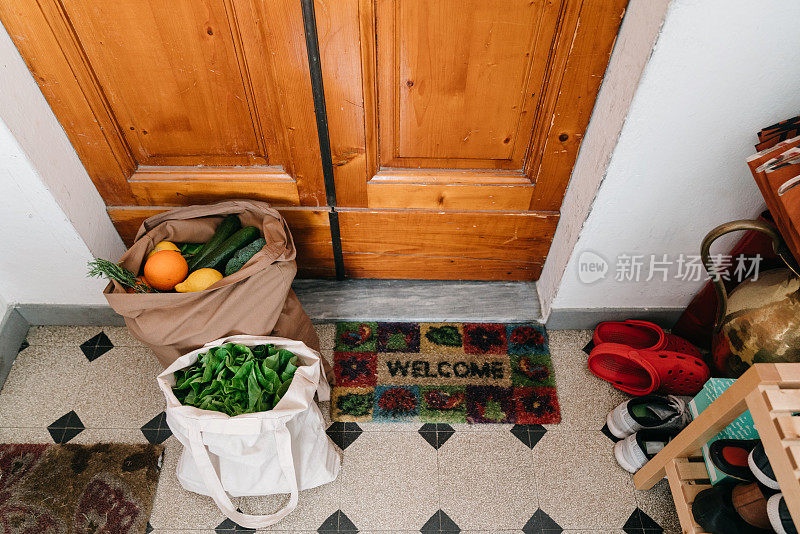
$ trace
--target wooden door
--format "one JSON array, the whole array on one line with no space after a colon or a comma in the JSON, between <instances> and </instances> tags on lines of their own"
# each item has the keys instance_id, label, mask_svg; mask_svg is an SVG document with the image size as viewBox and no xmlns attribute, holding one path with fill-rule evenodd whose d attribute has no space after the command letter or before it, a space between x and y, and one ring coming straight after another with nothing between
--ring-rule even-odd
<instances>
[{"instance_id":1,"label":"wooden door","mask_svg":"<svg viewBox=\"0 0 800 534\"><path fill-rule=\"evenodd\" d=\"M288 208L282 211L293 226L305 274L330 277L333 273L331 240L300 1L294 0L40 0L0 3L0 18L23 56L91 176L124 240L129 243L143 218L173 206L207 202L234 197L259 199Z\"/></svg>"},{"instance_id":2,"label":"wooden door","mask_svg":"<svg viewBox=\"0 0 800 534\"><path fill-rule=\"evenodd\" d=\"M349 276L396 278L537 279L557 225L561 203L627 1L623 0L316 0L316 13L332 147L344 266Z\"/></svg>"},{"instance_id":3,"label":"wooden door","mask_svg":"<svg viewBox=\"0 0 800 534\"><path fill-rule=\"evenodd\" d=\"M301 275L333 277L338 250L343 260L335 270L350 277L533 280L538 278L558 221L561 202L627 0L34 0L0 3L0 17L76 149L124 240L130 243L142 219L171 207L234 197L262 199L278 206L293 230ZM305 31L314 32L302 8L315 7L323 78L311 80ZM333 157L323 162L316 126L328 122ZM327 205L324 169L333 169L336 205ZM324 93L327 116L313 102Z\"/></svg>"}]
</instances>

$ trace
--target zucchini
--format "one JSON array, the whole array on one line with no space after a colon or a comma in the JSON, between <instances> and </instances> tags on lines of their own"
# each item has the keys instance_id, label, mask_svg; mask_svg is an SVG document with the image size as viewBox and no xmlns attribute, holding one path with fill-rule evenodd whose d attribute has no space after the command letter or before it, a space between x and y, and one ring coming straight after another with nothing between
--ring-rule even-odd
<instances>
[{"instance_id":1,"label":"zucchini","mask_svg":"<svg viewBox=\"0 0 800 534\"><path fill-rule=\"evenodd\" d=\"M266 240L263 238L259 238L248 245L236 251L236 252L228 261L225 267L224 276L228 276L238 271L259 251L266 245Z\"/></svg>"},{"instance_id":2,"label":"zucchini","mask_svg":"<svg viewBox=\"0 0 800 534\"><path fill-rule=\"evenodd\" d=\"M257 227L251 226L247 226L239 230L222 243L194 265L194 270L205 268L213 268L219 270L220 263L224 267L225 263L241 248L251 243L261 235Z\"/></svg>"},{"instance_id":3,"label":"zucchini","mask_svg":"<svg viewBox=\"0 0 800 534\"><path fill-rule=\"evenodd\" d=\"M227 239L242 227L238 216L234 215L228 215L219 225L211 239L203 245L201 249L191 256L188 262L188 266L190 271L198 269L197 265Z\"/></svg>"}]
</instances>

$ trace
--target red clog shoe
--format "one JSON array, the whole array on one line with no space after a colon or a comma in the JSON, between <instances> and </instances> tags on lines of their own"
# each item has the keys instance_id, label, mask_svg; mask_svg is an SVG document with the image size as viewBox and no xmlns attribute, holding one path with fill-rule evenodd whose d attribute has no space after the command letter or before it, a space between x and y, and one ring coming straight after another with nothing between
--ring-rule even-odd
<instances>
[{"instance_id":1,"label":"red clog shoe","mask_svg":"<svg viewBox=\"0 0 800 534\"><path fill-rule=\"evenodd\" d=\"M588 362L589 370L598 377L609 382L617 389L638 396L655 393L679 395L696 395L710 376L708 366L699 358L678 352L666 350L645 350L635 349L622 343L600 343L592 349Z\"/></svg>"},{"instance_id":2,"label":"red clog shoe","mask_svg":"<svg viewBox=\"0 0 800 534\"><path fill-rule=\"evenodd\" d=\"M689 355L697 357L701 356L700 351L687 341L671 333L667 333L659 326L651 322L638 320L628 320L624 321L608 321L599 323L595 329L593 339L595 346L605 343L616 343L626 345L634 349L653 350L665 350Z\"/></svg>"}]
</instances>

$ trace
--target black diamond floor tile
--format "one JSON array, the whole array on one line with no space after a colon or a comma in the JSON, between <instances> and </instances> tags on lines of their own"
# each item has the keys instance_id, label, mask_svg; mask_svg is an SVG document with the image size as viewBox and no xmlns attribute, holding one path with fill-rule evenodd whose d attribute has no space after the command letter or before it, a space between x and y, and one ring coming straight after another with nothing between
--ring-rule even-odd
<instances>
[{"instance_id":1,"label":"black diamond floor tile","mask_svg":"<svg viewBox=\"0 0 800 534\"><path fill-rule=\"evenodd\" d=\"M18 353L24 350L30 346L26 339L21 344L18 350Z\"/></svg>"},{"instance_id":2,"label":"black diamond floor tile","mask_svg":"<svg viewBox=\"0 0 800 534\"><path fill-rule=\"evenodd\" d=\"M330 438L340 449L344 450L356 440L363 432L359 425L353 422L333 422L328 428L326 432Z\"/></svg>"},{"instance_id":3,"label":"black diamond floor tile","mask_svg":"<svg viewBox=\"0 0 800 534\"><path fill-rule=\"evenodd\" d=\"M114 346L104 332L101 332L80 345L82 351L90 362L98 358L113 348Z\"/></svg>"},{"instance_id":4,"label":"black diamond floor tile","mask_svg":"<svg viewBox=\"0 0 800 534\"><path fill-rule=\"evenodd\" d=\"M594 341L592 340L590 340L588 344L582 349L586 354L589 354L594 347Z\"/></svg>"},{"instance_id":5,"label":"black diamond floor tile","mask_svg":"<svg viewBox=\"0 0 800 534\"><path fill-rule=\"evenodd\" d=\"M338 510L327 518L317 530L320 533L346 533L350 534L359 532L357 528L353 523L341 510Z\"/></svg>"},{"instance_id":6,"label":"black diamond floor tile","mask_svg":"<svg viewBox=\"0 0 800 534\"><path fill-rule=\"evenodd\" d=\"M50 424L47 428L54 442L61 444L66 443L72 439L85 429L84 425L78 416L75 411L71 411Z\"/></svg>"},{"instance_id":7,"label":"black diamond floor tile","mask_svg":"<svg viewBox=\"0 0 800 534\"><path fill-rule=\"evenodd\" d=\"M443 511L440 509L421 527L420 532L427 534L442 533L457 533L461 531L457 524Z\"/></svg>"},{"instance_id":8,"label":"black diamond floor tile","mask_svg":"<svg viewBox=\"0 0 800 534\"><path fill-rule=\"evenodd\" d=\"M438 449L455 433L454 429L448 424L444 423L425 423L418 431L421 436L432 446L436 449Z\"/></svg>"},{"instance_id":9,"label":"black diamond floor tile","mask_svg":"<svg viewBox=\"0 0 800 534\"><path fill-rule=\"evenodd\" d=\"M532 450L547 431L543 425L535 424L533 425L514 425L510 431L510 432Z\"/></svg>"},{"instance_id":10,"label":"black diamond floor tile","mask_svg":"<svg viewBox=\"0 0 800 534\"><path fill-rule=\"evenodd\" d=\"M154 530L150 523L148 522L147 521L146 527L145 534L149 534L150 533Z\"/></svg>"},{"instance_id":11,"label":"black diamond floor tile","mask_svg":"<svg viewBox=\"0 0 800 534\"><path fill-rule=\"evenodd\" d=\"M560 534L563 530L558 524L543 511L538 509L523 527L522 530L525 534Z\"/></svg>"},{"instance_id":12,"label":"black diamond floor tile","mask_svg":"<svg viewBox=\"0 0 800 534\"><path fill-rule=\"evenodd\" d=\"M609 429L607 424L605 424L601 430L602 433L612 441L616 443L616 442L621 441L621 438L616 437Z\"/></svg>"},{"instance_id":13,"label":"black diamond floor tile","mask_svg":"<svg viewBox=\"0 0 800 534\"><path fill-rule=\"evenodd\" d=\"M257 531L254 529L243 527L237 524L230 519L226 519L221 523L214 529L217 534L230 534L237 533L235 534L243 533L252 534Z\"/></svg>"},{"instance_id":14,"label":"black diamond floor tile","mask_svg":"<svg viewBox=\"0 0 800 534\"><path fill-rule=\"evenodd\" d=\"M627 534L662 534L663 530L661 526L639 508L637 507L633 512L624 525L622 530Z\"/></svg>"},{"instance_id":15,"label":"black diamond floor tile","mask_svg":"<svg viewBox=\"0 0 800 534\"><path fill-rule=\"evenodd\" d=\"M141 427L141 430L146 439L152 444L160 444L171 436L172 433L166 421L166 412L161 412Z\"/></svg>"}]
</instances>

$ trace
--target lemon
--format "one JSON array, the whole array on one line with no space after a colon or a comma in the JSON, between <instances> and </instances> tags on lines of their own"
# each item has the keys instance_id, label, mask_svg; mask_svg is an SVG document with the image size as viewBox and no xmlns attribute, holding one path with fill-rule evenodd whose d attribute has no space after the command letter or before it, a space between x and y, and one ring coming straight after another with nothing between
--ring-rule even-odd
<instances>
[{"instance_id":1,"label":"lemon","mask_svg":"<svg viewBox=\"0 0 800 534\"><path fill-rule=\"evenodd\" d=\"M173 243L169 241L161 241L155 245L154 249L148 254L146 259L148 259L156 252L164 250L172 250L180 252L180 248Z\"/></svg>"},{"instance_id":2,"label":"lemon","mask_svg":"<svg viewBox=\"0 0 800 534\"><path fill-rule=\"evenodd\" d=\"M185 280L174 287L175 291L183 293L190 292L202 291L223 278L223 275L217 270L209 268L202 268L190 274Z\"/></svg>"}]
</instances>

